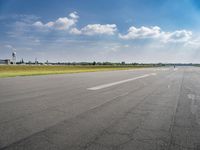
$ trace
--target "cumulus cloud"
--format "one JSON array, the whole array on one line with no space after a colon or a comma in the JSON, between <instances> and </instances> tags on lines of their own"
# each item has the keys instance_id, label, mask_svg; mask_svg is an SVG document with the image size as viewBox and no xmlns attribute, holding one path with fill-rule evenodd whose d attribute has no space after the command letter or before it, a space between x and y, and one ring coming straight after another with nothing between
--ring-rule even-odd
<instances>
[{"instance_id":1,"label":"cumulus cloud","mask_svg":"<svg viewBox=\"0 0 200 150\"><path fill-rule=\"evenodd\" d=\"M49 21L51 22L44 23L41 21L37 21L32 24L35 27L45 31L50 29L55 30L62 30L75 35L86 35L90 36L97 35L114 35L117 31L117 25L115 24L89 24L79 29L76 27L79 17L77 12L71 12L68 17L61 17L54 21ZM150 39L154 40L156 39L164 43L172 42L176 43L179 42L189 42L192 38L192 32L187 30L179 30L171 32L167 32L162 30L160 27L156 26L147 27L143 26L138 28L134 26L131 26L126 34L120 34L119 32L119 38L126 40L145 39Z\"/></svg>"},{"instance_id":2,"label":"cumulus cloud","mask_svg":"<svg viewBox=\"0 0 200 150\"><path fill-rule=\"evenodd\" d=\"M128 33L124 35L120 34L119 35L120 38L126 40L144 39L156 39L160 40L160 41L165 43L170 42L188 42L192 37L192 33L191 31L183 30L179 30L171 32L166 32L162 30L161 29L161 28L157 26L149 27L145 27L143 26L139 28L133 26L129 28Z\"/></svg>"},{"instance_id":3,"label":"cumulus cloud","mask_svg":"<svg viewBox=\"0 0 200 150\"><path fill-rule=\"evenodd\" d=\"M76 28L72 28L70 31L71 34L79 35L83 33L82 32Z\"/></svg>"},{"instance_id":4,"label":"cumulus cloud","mask_svg":"<svg viewBox=\"0 0 200 150\"><path fill-rule=\"evenodd\" d=\"M142 26L141 28L137 28L133 26L128 29L128 33L124 35L120 34L119 35L120 38L125 39L140 39L151 38L155 38L159 37L161 33L161 29L158 26L150 27L151 28Z\"/></svg>"},{"instance_id":5,"label":"cumulus cloud","mask_svg":"<svg viewBox=\"0 0 200 150\"><path fill-rule=\"evenodd\" d=\"M104 25L98 24L90 24L81 29L81 32L86 35L90 35L101 34L113 35L117 30L117 26L114 24L108 24Z\"/></svg>"},{"instance_id":6,"label":"cumulus cloud","mask_svg":"<svg viewBox=\"0 0 200 150\"><path fill-rule=\"evenodd\" d=\"M72 13L71 14L70 12L69 17L61 17L56 20L57 21L52 21L45 23L40 22L42 21L38 21L34 23L33 22L33 26L34 26L41 29L48 29L63 30L67 30L72 27L76 25L76 21L77 22L79 17L77 13L75 12Z\"/></svg>"},{"instance_id":7,"label":"cumulus cloud","mask_svg":"<svg viewBox=\"0 0 200 150\"><path fill-rule=\"evenodd\" d=\"M69 14L70 17L74 19L78 19L79 17L77 12L73 12Z\"/></svg>"},{"instance_id":8,"label":"cumulus cloud","mask_svg":"<svg viewBox=\"0 0 200 150\"><path fill-rule=\"evenodd\" d=\"M114 35L117 30L117 26L114 24L89 24L84 27L80 29L77 29L76 24L78 21L79 17L77 12L71 12L68 17L61 17L54 21L49 21L51 22L44 23L41 21L37 21L32 24L33 26L37 28L45 31L48 30L52 29L55 30L63 30L67 31L72 34L77 35L90 35L88 36L95 35Z\"/></svg>"},{"instance_id":9,"label":"cumulus cloud","mask_svg":"<svg viewBox=\"0 0 200 150\"><path fill-rule=\"evenodd\" d=\"M90 24L86 26L79 30L77 28L73 28L71 31L71 33L76 34L91 35L114 35L117 30L117 26L114 24L107 24L103 25L99 24Z\"/></svg>"},{"instance_id":10,"label":"cumulus cloud","mask_svg":"<svg viewBox=\"0 0 200 150\"><path fill-rule=\"evenodd\" d=\"M189 42L190 40L191 38L192 40L192 33L191 31L183 30L177 30L179 31L175 31L170 33L164 33L162 39L163 37L163 41L166 42Z\"/></svg>"},{"instance_id":11,"label":"cumulus cloud","mask_svg":"<svg viewBox=\"0 0 200 150\"><path fill-rule=\"evenodd\" d=\"M51 26L56 27L54 28L60 30L64 30L68 29L74 25L75 25L76 21L76 20L73 19L75 18L69 19L66 17L63 18L60 18L55 21L54 23L52 22L51 21Z\"/></svg>"}]
</instances>

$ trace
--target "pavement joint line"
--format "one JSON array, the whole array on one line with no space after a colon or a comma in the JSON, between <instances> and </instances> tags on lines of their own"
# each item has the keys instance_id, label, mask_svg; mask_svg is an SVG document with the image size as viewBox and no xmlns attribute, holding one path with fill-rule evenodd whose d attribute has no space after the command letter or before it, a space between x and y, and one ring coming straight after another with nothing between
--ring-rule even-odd
<instances>
[{"instance_id":1,"label":"pavement joint line","mask_svg":"<svg viewBox=\"0 0 200 150\"><path fill-rule=\"evenodd\" d=\"M93 91L102 89L117 85L125 83L139 79L145 78L150 76L154 76L158 74L155 73L149 73L151 74L147 74L140 76L132 78L119 81L111 83L101 85L89 88L86 89L89 90Z\"/></svg>"}]
</instances>

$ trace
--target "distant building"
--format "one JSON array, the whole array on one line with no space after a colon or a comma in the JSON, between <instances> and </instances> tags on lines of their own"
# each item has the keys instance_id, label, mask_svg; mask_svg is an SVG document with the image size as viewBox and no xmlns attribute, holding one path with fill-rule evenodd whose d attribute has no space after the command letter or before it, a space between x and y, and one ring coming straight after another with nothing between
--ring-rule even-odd
<instances>
[{"instance_id":1,"label":"distant building","mask_svg":"<svg viewBox=\"0 0 200 150\"><path fill-rule=\"evenodd\" d=\"M10 59L6 59L4 60L0 59L0 64L7 64L7 65L11 64L11 63Z\"/></svg>"}]
</instances>

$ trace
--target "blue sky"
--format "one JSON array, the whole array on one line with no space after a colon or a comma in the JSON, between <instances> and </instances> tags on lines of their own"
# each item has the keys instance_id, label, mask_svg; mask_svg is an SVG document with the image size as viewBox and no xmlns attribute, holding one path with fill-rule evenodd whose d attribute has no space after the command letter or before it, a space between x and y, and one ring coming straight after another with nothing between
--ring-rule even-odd
<instances>
[{"instance_id":1,"label":"blue sky","mask_svg":"<svg viewBox=\"0 0 200 150\"><path fill-rule=\"evenodd\" d=\"M199 33L200 19L200 1L196 0L108 0L55 0L0 0L0 59L11 58L11 51L16 51L18 61L22 58L26 61L34 61L36 57L40 61L45 61L47 60L55 62L60 61L106 61L119 62L123 61L130 62L153 63L161 62L200 63L200 37Z\"/></svg>"}]
</instances>

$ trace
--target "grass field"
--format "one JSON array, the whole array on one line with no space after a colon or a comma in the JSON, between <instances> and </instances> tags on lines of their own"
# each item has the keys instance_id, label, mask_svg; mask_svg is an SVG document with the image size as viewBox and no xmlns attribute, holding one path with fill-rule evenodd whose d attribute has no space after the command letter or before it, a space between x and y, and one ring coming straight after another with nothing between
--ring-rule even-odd
<instances>
[{"instance_id":1,"label":"grass field","mask_svg":"<svg viewBox=\"0 0 200 150\"><path fill-rule=\"evenodd\" d=\"M23 76L41 75L54 74L60 74L75 73L88 72L105 71L120 70L124 70L138 68L151 67L149 66L112 66L114 65L110 66L42 66L16 65L0 65L0 78L8 77Z\"/></svg>"}]
</instances>

